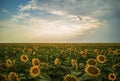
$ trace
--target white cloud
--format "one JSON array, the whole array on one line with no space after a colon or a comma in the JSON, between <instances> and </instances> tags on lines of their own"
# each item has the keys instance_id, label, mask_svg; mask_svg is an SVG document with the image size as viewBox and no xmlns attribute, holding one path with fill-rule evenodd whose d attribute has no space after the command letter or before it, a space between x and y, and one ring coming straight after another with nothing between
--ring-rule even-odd
<instances>
[{"instance_id":1,"label":"white cloud","mask_svg":"<svg viewBox=\"0 0 120 81\"><path fill-rule=\"evenodd\" d=\"M41 42L41 41L45 42L56 41L63 41L70 40L68 41L81 39L85 37L86 37L86 39L90 38L91 34L96 34L96 38L98 32L95 32L104 26L104 27L109 25L108 24L109 21L111 17L115 17L113 15L117 14L117 16L119 12L117 13L114 12L119 10L116 10L120 7L119 4L120 1L116 0L116 2L112 2L112 0L106 0L108 1L100 0L31 0L26 4L22 5L22 4L17 7L19 7L18 10L17 14L13 14L11 21L12 22L6 21L8 22L0 22L0 38L8 40L12 40L31 41L29 42L36 41ZM6 13L8 12L5 8L2 12ZM109 18L109 20L104 20L107 18ZM112 25L110 24L109 24L110 27ZM107 25L104 24L106 24L107 22ZM101 33L100 31L99 34Z\"/></svg>"},{"instance_id":2,"label":"white cloud","mask_svg":"<svg viewBox=\"0 0 120 81\"><path fill-rule=\"evenodd\" d=\"M1 10L5 13L9 12L5 9Z\"/></svg>"},{"instance_id":3,"label":"white cloud","mask_svg":"<svg viewBox=\"0 0 120 81\"><path fill-rule=\"evenodd\" d=\"M48 42L53 41L59 41L59 40L63 41L70 40L76 36L81 36L81 37L85 34L87 33L94 32L94 28L95 29L99 28L100 24L96 19L86 16L82 16L83 21L77 22L72 20L71 17L74 18L74 17L77 18L76 16L72 15L67 15L65 19L53 21L49 21L35 17L31 17L27 19L26 17L24 20L24 22L31 24L29 25L21 25L20 23L18 24L19 23L14 24L14 22L9 23L5 22L1 22L0 25L4 27L8 27L10 28L5 28L2 30L0 31L8 31L6 32L0 32L2 33L0 37L2 37L10 40L14 39L15 41L16 39L19 40L24 41L20 39L23 39L30 42L35 41L44 41ZM9 36L9 34L13 35L11 37L7 37L8 34ZM18 17L18 19L20 19L24 16L20 17L22 16ZM90 22L92 21L95 21L95 23ZM89 18L89 22L88 20ZM8 30L9 29L11 30Z\"/></svg>"},{"instance_id":4,"label":"white cloud","mask_svg":"<svg viewBox=\"0 0 120 81\"><path fill-rule=\"evenodd\" d=\"M22 5L19 6L20 10L18 11L22 11L20 12L27 10L32 10L30 9L35 10L37 8L33 5L35 4L29 4L24 6Z\"/></svg>"},{"instance_id":5,"label":"white cloud","mask_svg":"<svg viewBox=\"0 0 120 81\"><path fill-rule=\"evenodd\" d=\"M62 16L63 14L63 16L67 13L62 11L56 10L50 10L49 12L52 14L58 15Z\"/></svg>"},{"instance_id":6,"label":"white cloud","mask_svg":"<svg viewBox=\"0 0 120 81\"><path fill-rule=\"evenodd\" d=\"M17 15L13 15L12 19L10 20L15 21L17 21L22 20L27 18L25 17L29 17L31 15L28 13L21 13Z\"/></svg>"},{"instance_id":7,"label":"white cloud","mask_svg":"<svg viewBox=\"0 0 120 81\"><path fill-rule=\"evenodd\" d=\"M11 23L12 24L11 26L15 27L14 24L12 23L16 22L17 26L16 27L20 27L18 31L16 28L13 29L16 30L19 32L17 35L13 35L13 38L17 38L17 39L24 38L29 38L26 40L33 41L33 40L40 41L47 41L52 40L50 41L55 41L62 40L60 41L70 40L76 36L81 37L85 35L87 33L95 32L96 31L94 30L99 28L101 23L100 24L99 20L95 18L90 15L85 15L81 14L77 15L73 13L75 12L69 12L73 10L77 7L81 7L78 4L77 0L70 0L68 1L70 2L65 1L66 3L61 4L61 5L65 5L60 7L60 5L59 3L54 5L52 4L54 3L49 4L51 3L46 2L46 4L45 4L41 2L38 3L37 0L33 0L28 3L29 4L24 5L20 5L19 8L19 12L18 14L13 16ZM21 26L21 23L25 23L24 26ZM16 33L14 32L8 31L10 32L8 33ZM77 13L82 11L82 10L80 11L76 11ZM20 34L20 31L22 31L22 34ZM51 1L54 1L55 4L55 1L53 0ZM71 5L73 6L71 7L70 5ZM45 11L44 12L44 13L41 12ZM19 36L21 38L18 38ZM46 19L49 18L51 19ZM5 34L4 31L3 33ZM22 35L23 37L20 36ZM71 3L69 4L67 3ZM73 4L74 3L76 4ZM65 8L62 8L63 7Z\"/></svg>"}]
</instances>

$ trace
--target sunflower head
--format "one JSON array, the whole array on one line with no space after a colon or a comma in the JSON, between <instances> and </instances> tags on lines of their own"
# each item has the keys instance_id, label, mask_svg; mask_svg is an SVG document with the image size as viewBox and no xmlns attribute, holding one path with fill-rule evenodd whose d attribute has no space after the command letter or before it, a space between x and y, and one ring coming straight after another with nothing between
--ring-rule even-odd
<instances>
[{"instance_id":1,"label":"sunflower head","mask_svg":"<svg viewBox=\"0 0 120 81\"><path fill-rule=\"evenodd\" d=\"M82 57L86 57L87 53L88 52L80 51L80 55L82 55Z\"/></svg>"},{"instance_id":2,"label":"sunflower head","mask_svg":"<svg viewBox=\"0 0 120 81\"><path fill-rule=\"evenodd\" d=\"M120 65L118 64L116 64L112 66L113 70L120 71Z\"/></svg>"},{"instance_id":3,"label":"sunflower head","mask_svg":"<svg viewBox=\"0 0 120 81\"><path fill-rule=\"evenodd\" d=\"M97 57L96 58L99 63L105 63L106 61L106 56L104 55L97 55Z\"/></svg>"},{"instance_id":4,"label":"sunflower head","mask_svg":"<svg viewBox=\"0 0 120 81\"><path fill-rule=\"evenodd\" d=\"M40 60L38 58L34 58L33 57L32 62L33 67L35 64L35 66L39 66L40 64Z\"/></svg>"},{"instance_id":5,"label":"sunflower head","mask_svg":"<svg viewBox=\"0 0 120 81\"><path fill-rule=\"evenodd\" d=\"M103 55L106 53L106 50L103 49L103 51L102 49L100 53Z\"/></svg>"},{"instance_id":6,"label":"sunflower head","mask_svg":"<svg viewBox=\"0 0 120 81\"><path fill-rule=\"evenodd\" d=\"M40 75L40 70L38 66L32 66L29 71L31 76L34 77L36 77Z\"/></svg>"},{"instance_id":7,"label":"sunflower head","mask_svg":"<svg viewBox=\"0 0 120 81\"><path fill-rule=\"evenodd\" d=\"M76 61L73 59L71 60L71 64L74 68L76 64Z\"/></svg>"},{"instance_id":8,"label":"sunflower head","mask_svg":"<svg viewBox=\"0 0 120 81\"><path fill-rule=\"evenodd\" d=\"M7 59L6 62L6 67L8 68L12 66L13 65L11 60L9 59Z\"/></svg>"},{"instance_id":9,"label":"sunflower head","mask_svg":"<svg viewBox=\"0 0 120 81\"><path fill-rule=\"evenodd\" d=\"M85 72L90 76L92 77L96 77L100 75L100 69L97 67L93 65L90 65L85 68Z\"/></svg>"},{"instance_id":10,"label":"sunflower head","mask_svg":"<svg viewBox=\"0 0 120 81\"><path fill-rule=\"evenodd\" d=\"M21 59L22 62L27 62L28 60L28 56L26 55L21 55L20 59Z\"/></svg>"},{"instance_id":11,"label":"sunflower head","mask_svg":"<svg viewBox=\"0 0 120 81\"><path fill-rule=\"evenodd\" d=\"M7 81L7 76L5 75L0 74L0 80L5 81Z\"/></svg>"},{"instance_id":12,"label":"sunflower head","mask_svg":"<svg viewBox=\"0 0 120 81\"><path fill-rule=\"evenodd\" d=\"M109 73L108 75L108 79L112 81L116 80L116 75L113 73Z\"/></svg>"},{"instance_id":13,"label":"sunflower head","mask_svg":"<svg viewBox=\"0 0 120 81\"><path fill-rule=\"evenodd\" d=\"M10 72L8 76L8 80L11 81L20 81L20 78L19 80L18 75L14 72Z\"/></svg>"},{"instance_id":14,"label":"sunflower head","mask_svg":"<svg viewBox=\"0 0 120 81\"><path fill-rule=\"evenodd\" d=\"M59 62L59 58L55 58L54 63L56 66Z\"/></svg>"},{"instance_id":15,"label":"sunflower head","mask_svg":"<svg viewBox=\"0 0 120 81\"><path fill-rule=\"evenodd\" d=\"M108 47L107 51L111 51L113 49L109 48Z\"/></svg>"},{"instance_id":16,"label":"sunflower head","mask_svg":"<svg viewBox=\"0 0 120 81\"><path fill-rule=\"evenodd\" d=\"M87 61L87 65L96 65L97 63L98 62L94 59L88 59Z\"/></svg>"},{"instance_id":17,"label":"sunflower head","mask_svg":"<svg viewBox=\"0 0 120 81\"><path fill-rule=\"evenodd\" d=\"M116 49L116 54L120 55L120 49Z\"/></svg>"},{"instance_id":18,"label":"sunflower head","mask_svg":"<svg viewBox=\"0 0 120 81\"><path fill-rule=\"evenodd\" d=\"M76 60L72 59L71 61L71 65L77 70L78 68L78 64L77 66Z\"/></svg>"},{"instance_id":19,"label":"sunflower head","mask_svg":"<svg viewBox=\"0 0 120 81\"><path fill-rule=\"evenodd\" d=\"M109 54L112 53L112 49L110 48L108 48L107 51Z\"/></svg>"},{"instance_id":20,"label":"sunflower head","mask_svg":"<svg viewBox=\"0 0 120 81\"><path fill-rule=\"evenodd\" d=\"M89 50L88 49L84 49L85 52L87 53Z\"/></svg>"},{"instance_id":21,"label":"sunflower head","mask_svg":"<svg viewBox=\"0 0 120 81\"><path fill-rule=\"evenodd\" d=\"M94 49L94 53L97 54L101 51L98 49Z\"/></svg>"},{"instance_id":22,"label":"sunflower head","mask_svg":"<svg viewBox=\"0 0 120 81\"><path fill-rule=\"evenodd\" d=\"M75 76L71 75L67 75L64 77L64 81L79 81Z\"/></svg>"}]
</instances>

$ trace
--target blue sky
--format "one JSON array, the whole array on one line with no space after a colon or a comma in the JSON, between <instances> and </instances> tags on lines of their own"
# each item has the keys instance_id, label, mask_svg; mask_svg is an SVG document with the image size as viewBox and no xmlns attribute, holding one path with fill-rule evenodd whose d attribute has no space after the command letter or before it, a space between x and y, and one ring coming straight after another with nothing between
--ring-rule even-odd
<instances>
[{"instance_id":1,"label":"blue sky","mask_svg":"<svg viewBox=\"0 0 120 81\"><path fill-rule=\"evenodd\" d=\"M54 43L61 42L90 42L94 43L98 42L103 43L107 42L110 43L110 42L115 43L120 43L120 36L119 31L120 33L120 25L119 27L120 21L120 0L70 0L0 0L0 43L6 43L4 42L13 43L22 43L27 42L31 43L38 42L38 43L45 42L56 42Z\"/></svg>"}]
</instances>

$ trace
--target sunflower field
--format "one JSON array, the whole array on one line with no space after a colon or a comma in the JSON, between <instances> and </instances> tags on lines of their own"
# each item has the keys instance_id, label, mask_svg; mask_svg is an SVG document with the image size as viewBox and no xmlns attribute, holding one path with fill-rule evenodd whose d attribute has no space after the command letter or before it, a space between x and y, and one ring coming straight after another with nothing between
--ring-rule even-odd
<instances>
[{"instance_id":1,"label":"sunflower field","mask_svg":"<svg viewBox=\"0 0 120 81\"><path fill-rule=\"evenodd\" d=\"M1 43L0 46L0 81L120 81L120 44L118 43L111 44L109 43L105 44L99 43L100 44L90 43L81 43L83 44L77 43L39 43L41 44L33 43L18 43L14 44L10 43Z\"/></svg>"}]
</instances>

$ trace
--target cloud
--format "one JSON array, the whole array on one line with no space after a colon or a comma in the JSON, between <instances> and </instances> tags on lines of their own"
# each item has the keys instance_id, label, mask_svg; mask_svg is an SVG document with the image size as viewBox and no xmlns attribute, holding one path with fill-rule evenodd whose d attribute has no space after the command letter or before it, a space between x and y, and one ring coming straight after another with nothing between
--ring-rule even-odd
<instances>
[{"instance_id":1,"label":"cloud","mask_svg":"<svg viewBox=\"0 0 120 81\"><path fill-rule=\"evenodd\" d=\"M1 10L5 13L9 12L5 9Z\"/></svg>"},{"instance_id":2,"label":"cloud","mask_svg":"<svg viewBox=\"0 0 120 81\"><path fill-rule=\"evenodd\" d=\"M101 24L97 19L89 17L90 16L81 16L82 20L79 20L80 19L77 16L73 15L68 15L63 19L54 21L50 22L52 21L47 21L47 20L35 17L32 16L28 18L25 17L28 15L24 15L22 14L18 16L16 16L14 21L8 23L7 21L5 22L0 22L0 27L5 27L1 29L1 33L0 36L2 39L9 40L9 41L12 40L22 40L18 42L24 42L25 40L30 42L37 41L37 42L40 41L46 42L55 41L63 41L70 40L77 36L77 37L81 37L85 35L86 33L90 33L96 29L99 28L100 24ZM14 24L15 19L16 21L20 20L21 18L24 22L25 23L29 23L26 25L27 24L17 23L19 22L15 23ZM78 18L78 20L79 21L74 20L76 19ZM10 37L7 35L11 35Z\"/></svg>"},{"instance_id":3,"label":"cloud","mask_svg":"<svg viewBox=\"0 0 120 81\"><path fill-rule=\"evenodd\" d=\"M29 2L28 1L27 5L21 5L21 4L17 7L19 7L19 10L20 12L28 10L34 10L38 7L36 7L36 1L38 0L33 0Z\"/></svg>"},{"instance_id":4,"label":"cloud","mask_svg":"<svg viewBox=\"0 0 120 81\"><path fill-rule=\"evenodd\" d=\"M112 7L109 5L110 1L96 0L97 1L91 0L92 1L87 0L83 1L79 0L50 0L52 1L44 0L33 0L29 2L25 5L20 5L19 8L19 12L22 13L27 12L28 14L28 12L32 14L32 15L36 13L33 12L38 12L40 14L39 17L42 15L42 16L44 15L45 17L44 13L45 14L47 15L45 16L59 16L55 18L57 19L59 17L63 18L68 15L83 16L89 16L96 17L101 15L102 17L105 14L111 13L107 11ZM38 15L38 14L36 15L37 17Z\"/></svg>"},{"instance_id":5,"label":"cloud","mask_svg":"<svg viewBox=\"0 0 120 81\"><path fill-rule=\"evenodd\" d=\"M8 13L8 10L6 9L0 8L0 13Z\"/></svg>"},{"instance_id":6,"label":"cloud","mask_svg":"<svg viewBox=\"0 0 120 81\"><path fill-rule=\"evenodd\" d=\"M13 15L12 19L11 19L14 23L14 21L25 20L27 16L28 18L30 15L30 13L21 13L17 15Z\"/></svg>"},{"instance_id":7,"label":"cloud","mask_svg":"<svg viewBox=\"0 0 120 81\"><path fill-rule=\"evenodd\" d=\"M103 21L108 21L104 19L105 15L112 14L113 14L111 8L113 8L113 5L110 0L105 1L103 0L62 0L50 0L52 1L46 0L32 0L27 3L28 4L22 5L22 4L18 6L19 8L18 13L13 15L12 20L11 18L11 23L9 23L9 25L15 27L10 29L14 29L14 33L18 33L17 35L14 35L12 31L7 30L7 28L3 30L5 30L9 32L9 34L12 33L12 37L20 40L20 37L21 39L25 39L31 41L59 41L59 40L61 41L82 39L82 38L91 36L93 34L97 34L96 30L99 30L102 26L100 25L105 24ZM3 35L6 33L5 32L1 32L4 34L0 34L4 37L7 37ZM21 36L20 31L22 31L22 36ZM16 32L15 31L16 29L18 31ZM28 39L25 38L29 37L28 38ZM2 23L1 25L3 25ZM5 24L4 26L6 26ZM32 31L32 35L31 33ZM10 25L11 24L13 25Z\"/></svg>"},{"instance_id":8,"label":"cloud","mask_svg":"<svg viewBox=\"0 0 120 81\"><path fill-rule=\"evenodd\" d=\"M62 11L56 10L52 10L48 12L55 15L60 15L61 16L66 14L67 13Z\"/></svg>"},{"instance_id":9,"label":"cloud","mask_svg":"<svg viewBox=\"0 0 120 81\"><path fill-rule=\"evenodd\" d=\"M78 6L78 8L81 7L81 6L84 7L85 5L86 4L83 2L81 3L84 3L83 5L81 4L79 5L77 0L61 0L63 1L57 0L51 0L51 2L47 2L47 0L43 1L44 0L38 1L40 0L33 0L24 5L20 5L19 8L19 12L17 15L13 15L12 22L18 22L15 24L20 24L16 27L20 26L22 27L19 28L22 30L25 30L25 32L23 31L23 33L21 34L29 33L29 34L23 35L24 38L28 36L29 38L29 35L31 31L32 33L31 38L29 39L30 41L34 40L39 41L46 41L50 40L53 41L57 41L62 40L60 41L70 40L77 36L77 37L81 37L85 35L86 33L90 34L89 33L93 32L100 27L101 22L96 18L92 17L91 15L87 15L79 14L78 15L74 14L74 12L71 13L71 11L74 11ZM76 11L78 13L82 11ZM24 26L23 26L20 25L23 23ZM16 29L15 27L14 31ZM15 34L14 36L16 37ZM20 37L19 35L18 37Z\"/></svg>"}]
</instances>

